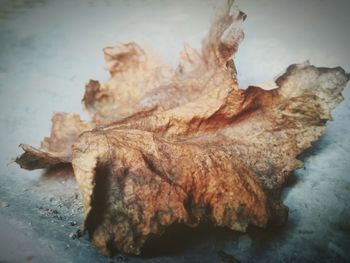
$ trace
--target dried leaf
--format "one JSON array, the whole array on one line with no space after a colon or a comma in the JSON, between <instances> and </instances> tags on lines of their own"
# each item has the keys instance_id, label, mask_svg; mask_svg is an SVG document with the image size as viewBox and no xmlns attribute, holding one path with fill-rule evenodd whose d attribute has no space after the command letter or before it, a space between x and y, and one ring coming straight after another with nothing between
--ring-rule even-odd
<instances>
[{"instance_id":1,"label":"dried leaf","mask_svg":"<svg viewBox=\"0 0 350 263\"><path fill-rule=\"evenodd\" d=\"M110 71L111 77L107 83L101 85L99 82L91 80L86 86L86 91L83 100L85 107L93 117L94 122L101 124L105 124L134 114L139 111L146 110L155 106L140 102L148 93L157 88L168 84L173 73L170 67L163 64L145 51L135 43L128 43L112 47L105 48L104 52L108 70Z\"/></svg>"},{"instance_id":2,"label":"dried leaf","mask_svg":"<svg viewBox=\"0 0 350 263\"><path fill-rule=\"evenodd\" d=\"M323 133L325 123L330 117L330 111L341 99L341 91L350 77L341 68L329 69L318 68L305 64L291 66L277 81L278 89L265 91L257 87L250 87L246 90L232 90L222 96L203 98L171 110L145 117L116 124L83 134L73 148L73 168L83 196L85 216L85 225L95 245L104 253L108 253L111 245L124 252L138 254L142 246L150 234L161 233L166 226L178 221L194 227L204 220L211 220L215 225L226 226L234 230L244 231L251 224L263 227L269 223L283 224L287 218L287 209L280 201L280 189L289 173L303 164L296 157Z\"/></svg>"},{"instance_id":3,"label":"dried leaf","mask_svg":"<svg viewBox=\"0 0 350 263\"><path fill-rule=\"evenodd\" d=\"M81 120L78 114L55 113L52 118L52 124L51 135L43 140L39 149L30 146L25 144L20 145L25 152L15 160L21 167L30 170L35 169L46 168L61 163L70 163L72 160L71 147L81 133L85 131L90 130L94 127L94 124L87 122Z\"/></svg>"},{"instance_id":4,"label":"dried leaf","mask_svg":"<svg viewBox=\"0 0 350 263\"><path fill-rule=\"evenodd\" d=\"M244 90L238 87L235 68L232 58L244 36L240 25L246 16L232 5L233 1L228 1L226 6L218 13L199 52L186 46L181 54L180 62L177 70L172 70L147 53L133 42L104 50L107 64L112 78L103 86L96 81L89 81L83 101L93 120L90 124L80 120L77 115L55 115L51 137L44 140L40 149L24 146L25 153L16 160L22 167L29 169L47 167L62 162L71 162L83 199L85 218L84 224L93 242L103 253L108 254L115 249L128 253L139 254L144 243L150 235L162 233L166 227L176 222L196 226L207 219L216 225L229 227L234 230L243 231L250 225L264 227L270 224L283 224L287 220L288 210L280 200L281 187L292 170L303 165L296 157L324 132L326 121L332 118L330 112L342 99L341 93L350 77L342 68L317 68L307 63L290 66L285 73L278 77L272 87L251 86Z\"/></svg>"}]
</instances>

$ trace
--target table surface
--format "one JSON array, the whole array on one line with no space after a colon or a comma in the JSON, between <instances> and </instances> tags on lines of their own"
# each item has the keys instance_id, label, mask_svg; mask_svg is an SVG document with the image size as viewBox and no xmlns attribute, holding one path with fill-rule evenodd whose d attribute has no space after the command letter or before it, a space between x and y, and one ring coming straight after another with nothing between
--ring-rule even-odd
<instances>
[{"instance_id":1,"label":"table surface","mask_svg":"<svg viewBox=\"0 0 350 263\"><path fill-rule=\"evenodd\" d=\"M0 147L1 151L0 202L0 262L108 262L107 258L101 255L89 242L85 236L79 239L70 239L70 234L77 230L82 219L82 213L77 186L73 178L51 172L21 170L16 164L7 164L22 151L17 147L21 142L36 146L50 131L50 119L53 112L76 112L87 118L80 105L85 83L90 79L107 80L109 74L104 69L102 48L121 42L134 41L158 51L168 63L175 65L183 42L198 47L208 28L216 1L184 1L156 0L152 1L74 0L0 0ZM334 121L328 123L325 134L302 157L306 167L295 172L284 189L283 198L290 211L288 224L281 229L267 230L252 228L245 234L204 226L198 229L174 227L163 237L148 245L148 255L141 257L128 257L128 262L235 262L228 256L222 256L222 251L242 262L350 262L350 248L350 87L344 91L344 100L333 112ZM350 73L350 31L349 0L328 1L324 0L241 0L237 4L248 16L244 25L246 36L236 57L239 81L242 87L268 80L285 70L288 65L309 60L313 65L330 67L341 66Z\"/></svg>"}]
</instances>

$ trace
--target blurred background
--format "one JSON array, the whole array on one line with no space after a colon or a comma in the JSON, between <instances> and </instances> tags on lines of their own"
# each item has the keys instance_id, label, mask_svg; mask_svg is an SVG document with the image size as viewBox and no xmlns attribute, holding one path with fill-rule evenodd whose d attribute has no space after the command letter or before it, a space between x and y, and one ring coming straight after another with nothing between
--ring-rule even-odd
<instances>
[{"instance_id":1,"label":"blurred background","mask_svg":"<svg viewBox=\"0 0 350 263\"><path fill-rule=\"evenodd\" d=\"M135 262L350 262L350 93L349 84L344 93L345 100L333 112L334 121L328 123L326 133L301 157L305 162L305 167L292 175L283 192L284 203L290 208L290 217L287 225L281 229L264 230L252 228L245 234L204 226L195 230L182 227L173 228L162 238L147 244L145 256L139 257L121 256L110 260L100 255L85 237L75 239L74 235L82 219L80 196L74 180L71 176L59 175L53 171L24 171L14 164L9 164L12 158L22 152L17 146L22 143L38 146L42 138L50 133L50 119L53 112L77 112L87 119L80 102L88 79L107 80L109 74L104 69L102 48L122 42L135 41L141 45L155 50L171 65L176 66L183 42L198 48L208 29L218 1L124 0L0 0L0 150L0 262L104 262L122 260ZM308 60L316 66L332 67L340 66L350 73L350 0L240 0L235 2L248 16L244 24L245 37L235 58L239 82L242 87L270 80L283 71L291 64Z\"/></svg>"}]
</instances>

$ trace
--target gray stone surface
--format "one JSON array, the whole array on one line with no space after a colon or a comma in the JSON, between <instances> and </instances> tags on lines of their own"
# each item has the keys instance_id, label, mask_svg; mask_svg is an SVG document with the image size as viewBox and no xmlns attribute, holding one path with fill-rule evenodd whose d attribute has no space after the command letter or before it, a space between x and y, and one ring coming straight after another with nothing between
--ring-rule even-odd
<instances>
[{"instance_id":1,"label":"gray stone surface","mask_svg":"<svg viewBox=\"0 0 350 263\"><path fill-rule=\"evenodd\" d=\"M215 1L153 1L23 0L0 0L0 147L1 151L0 198L0 262L108 262L108 258L100 255L84 236L77 239L71 238L78 228L82 218L82 211L77 187L73 178L50 171L44 175L42 171L25 171L13 164L7 165L20 151L16 146L23 142L33 145L39 145L40 140L49 133L51 116L54 111L77 112L88 118L81 110L80 100L84 91L84 84L90 79L107 80L101 49L106 46L133 40L159 51L169 63L175 65L183 41L197 48L208 27ZM345 100L333 113L334 121L329 123L325 136L302 156L306 167L296 171L289 181L283 193L284 202L290 207L290 219L284 228L266 230L251 228L245 235L207 226L197 229L173 227L163 239L155 239L147 245L146 257L127 257L128 262L233 262L232 256L241 262L349 262L350 258L350 136L350 87L344 91ZM348 0L327 1L323 0L242 0L237 3L248 15L245 26L246 37L235 59L242 87L268 80L284 70L289 64L302 62L309 59L312 64L331 67L341 66L350 73L350 21Z\"/></svg>"}]
</instances>

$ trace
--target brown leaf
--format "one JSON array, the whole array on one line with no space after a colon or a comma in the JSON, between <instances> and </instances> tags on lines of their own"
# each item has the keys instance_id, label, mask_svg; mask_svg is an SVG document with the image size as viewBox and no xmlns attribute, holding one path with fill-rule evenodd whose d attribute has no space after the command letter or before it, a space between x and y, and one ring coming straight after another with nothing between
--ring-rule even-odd
<instances>
[{"instance_id":1,"label":"brown leaf","mask_svg":"<svg viewBox=\"0 0 350 263\"><path fill-rule=\"evenodd\" d=\"M21 167L30 170L35 169L46 168L61 163L70 163L72 159L71 152L71 147L81 133L85 131L90 130L94 127L94 124L87 122L81 120L78 114L55 113L52 118L52 124L51 135L43 140L39 149L23 144L20 145L25 152L15 160Z\"/></svg>"},{"instance_id":2,"label":"brown leaf","mask_svg":"<svg viewBox=\"0 0 350 263\"><path fill-rule=\"evenodd\" d=\"M149 105L141 101L148 93L155 89L166 85L170 82L173 72L170 67L163 64L153 56L145 51L135 43L128 43L112 47L108 47L104 49L105 58L108 70L110 71L111 77L106 84L100 84L99 82L92 80L86 85L86 89L83 101L84 105L91 115L95 123L105 124L132 115L136 113L150 108L154 108L154 101Z\"/></svg>"},{"instance_id":3,"label":"brown leaf","mask_svg":"<svg viewBox=\"0 0 350 263\"><path fill-rule=\"evenodd\" d=\"M110 244L125 252L138 254L146 239L153 233L161 233L164 226L179 222L194 226L204 220L211 220L214 224L228 227L235 230L244 231L249 224L265 227L267 223L283 224L287 218L287 210L280 201L279 191L289 173L303 164L296 157L323 133L325 123L330 117L330 109L341 100L341 91L350 77L340 68L330 69L316 68L306 63L289 67L287 72L277 79L278 89L266 91L256 87L250 87L246 90L232 90L221 96L202 98L185 105L149 116L105 127L98 130L84 133L74 145L73 156L73 166L75 175L82 190L86 218L85 225L95 245L105 253L109 252Z\"/></svg>"},{"instance_id":4,"label":"brown leaf","mask_svg":"<svg viewBox=\"0 0 350 263\"><path fill-rule=\"evenodd\" d=\"M332 118L330 112L342 99L341 93L350 77L342 68L318 68L307 63L292 65L267 89L252 85L245 90L238 88L235 66L232 59L243 36L240 24L246 18L244 14L232 6L233 1L228 1L226 6L217 14L200 51L186 46L181 54L179 66L174 71L132 42L104 50L108 69L112 76L103 86L94 80L87 85L83 101L93 120L90 124L80 120L77 115L59 114L54 116L51 137L44 140L39 150L28 146L22 146L25 153L16 160L23 168L31 169L48 167L61 162L71 162L83 199L85 218L84 224L93 242L103 253L108 254L115 249L128 253L139 254L144 243L151 234L161 234L166 227L177 222L193 226L208 220L217 225L244 232L249 225L264 227L270 224L285 224L289 210L280 201L280 190L290 172L303 165L296 157L324 132L326 121Z\"/></svg>"}]
</instances>

